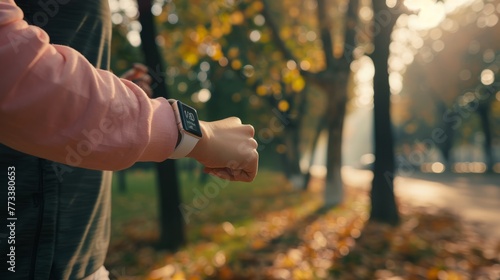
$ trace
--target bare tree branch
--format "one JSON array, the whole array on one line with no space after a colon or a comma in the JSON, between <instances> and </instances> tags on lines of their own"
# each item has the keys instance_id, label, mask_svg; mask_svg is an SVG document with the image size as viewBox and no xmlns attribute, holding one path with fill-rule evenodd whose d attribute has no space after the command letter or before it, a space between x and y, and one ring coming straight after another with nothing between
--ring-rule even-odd
<instances>
[{"instance_id":1,"label":"bare tree branch","mask_svg":"<svg viewBox=\"0 0 500 280\"><path fill-rule=\"evenodd\" d=\"M272 35L272 39L276 46L282 53L284 55L285 59L294 61L298 64L299 60L295 57L291 51L286 45L284 41L280 36L279 29L278 25L274 22L270 13L270 8L267 0L263 0L264 7L262 11L262 15L264 16L267 26L271 29ZM305 77L309 77L313 74L300 68L299 66L300 73Z\"/></svg>"},{"instance_id":2,"label":"bare tree branch","mask_svg":"<svg viewBox=\"0 0 500 280\"><path fill-rule=\"evenodd\" d=\"M268 2L269 1L263 0L264 7L262 11L262 15L264 16L267 26L271 29L272 33L272 38L275 44L278 48L283 54L286 59L289 60L297 61L297 60L290 50L287 47L284 41L280 37L279 27L277 25L273 20L270 14L270 8Z\"/></svg>"},{"instance_id":3,"label":"bare tree branch","mask_svg":"<svg viewBox=\"0 0 500 280\"><path fill-rule=\"evenodd\" d=\"M354 59L353 52L356 47L356 27L358 23L359 5L359 0L350 0L348 6L345 22L345 28L343 58L339 66L343 70L349 70L350 64Z\"/></svg>"},{"instance_id":4,"label":"bare tree branch","mask_svg":"<svg viewBox=\"0 0 500 280\"><path fill-rule=\"evenodd\" d=\"M336 60L333 53L333 40L330 32L331 32L330 20L328 14L328 10L326 6L326 0L317 0L317 11L318 21L320 29L320 37L322 41L323 49L326 61L326 70L334 69L337 61Z\"/></svg>"}]
</instances>

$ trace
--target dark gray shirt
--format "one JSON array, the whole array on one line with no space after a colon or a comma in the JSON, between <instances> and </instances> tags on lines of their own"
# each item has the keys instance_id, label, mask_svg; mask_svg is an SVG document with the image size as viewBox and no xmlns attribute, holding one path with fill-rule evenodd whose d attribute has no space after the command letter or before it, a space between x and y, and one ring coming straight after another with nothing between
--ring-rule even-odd
<instances>
[{"instance_id":1,"label":"dark gray shirt","mask_svg":"<svg viewBox=\"0 0 500 280\"><path fill-rule=\"evenodd\" d=\"M95 272L104 262L109 242L110 226L111 172L106 172L77 168L35 157L16 151L0 144L0 175L0 199L4 205L0 210L0 279L81 279ZM109 47L111 36L110 12L107 0L15 0L25 14L25 20L44 29L50 36L51 43L70 46L80 52L97 68L109 69ZM9 237L12 233L12 227L7 228L7 171L9 167L15 167L15 212L15 244L9 244ZM7 262L14 259L15 273L8 270L12 263ZM54 99L53 106L65 106ZM11 246L15 246L14 258L11 253Z\"/></svg>"}]
</instances>

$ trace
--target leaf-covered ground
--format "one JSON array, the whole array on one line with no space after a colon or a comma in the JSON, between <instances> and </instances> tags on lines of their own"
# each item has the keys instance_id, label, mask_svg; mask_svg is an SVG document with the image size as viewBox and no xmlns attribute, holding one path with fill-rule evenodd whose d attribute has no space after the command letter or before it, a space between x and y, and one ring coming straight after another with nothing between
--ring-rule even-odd
<instances>
[{"instance_id":1,"label":"leaf-covered ground","mask_svg":"<svg viewBox=\"0 0 500 280\"><path fill-rule=\"evenodd\" d=\"M189 243L185 248L174 254L155 249L154 242L158 235L155 216L154 189L148 189L150 174L134 174L133 182L126 195L114 195L112 242L106 265L114 277L121 279L391 279L500 279L500 240L485 236L487 228L472 224L451 213L436 208L416 208L403 201L399 202L402 219L400 226L394 227L368 222L369 199L367 193L353 188L348 188L344 204L332 209L321 209L320 193L291 191L285 180L276 174L267 173L252 186L235 184L224 189L203 212L193 216L193 221L187 225ZM183 194L185 201L190 199L189 192ZM312 185L322 185L319 180Z\"/></svg>"}]
</instances>

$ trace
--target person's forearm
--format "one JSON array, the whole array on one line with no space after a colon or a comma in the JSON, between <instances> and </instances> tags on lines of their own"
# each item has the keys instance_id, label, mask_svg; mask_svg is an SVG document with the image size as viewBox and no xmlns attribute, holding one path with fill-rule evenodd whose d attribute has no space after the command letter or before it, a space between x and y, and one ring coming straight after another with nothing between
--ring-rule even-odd
<instances>
[{"instance_id":1,"label":"person's forearm","mask_svg":"<svg viewBox=\"0 0 500 280\"><path fill-rule=\"evenodd\" d=\"M48 35L40 29L29 25L22 19L22 13L12 0L0 0L0 7L0 90L0 143L25 153L55 161L86 168L106 170L116 170L125 168L137 161L162 161L170 155L174 149L178 133L172 109L167 100L161 98L150 100L141 89L129 81L121 80L109 72L95 69L84 57L71 48L49 44Z\"/></svg>"}]
</instances>

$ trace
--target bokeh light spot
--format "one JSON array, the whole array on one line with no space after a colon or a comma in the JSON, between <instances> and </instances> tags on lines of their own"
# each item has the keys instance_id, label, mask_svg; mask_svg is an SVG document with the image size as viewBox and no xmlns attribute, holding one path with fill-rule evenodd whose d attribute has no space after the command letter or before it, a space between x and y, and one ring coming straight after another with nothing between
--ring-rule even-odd
<instances>
[{"instance_id":1,"label":"bokeh light spot","mask_svg":"<svg viewBox=\"0 0 500 280\"><path fill-rule=\"evenodd\" d=\"M300 67L301 69L306 71L310 69L311 65L310 62L309 62L305 60L304 60L300 62Z\"/></svg>"},{"instance_id":2,"label":"bokeh light spot","mask_svg":"<svg viewBox=\"0 0 500 280\"><path fill-rule=\"evenodd\" d=\"M265 17L263 15L259 14L255 16L253 20L255 24L259 26L263 26L265 23Z\"/></svg>"},{"instance_id":3,"label":"bokeh light spot","mask_svg":"<svg viewBox=\"0 0 500 280\"><path fill-rule=\"evenodd\" d=\"M260 40L261 38L261 34L258 30L254 30L250 33L249 37L252 42L256 42Z\"/></svg>"},{"instance_id":4,"label":"bokeh light spot","mask_svg":"<svg viewBox=\"0 0 500 280\"><path fill-rule=\"evenodd\" d=\"M177 87L177 88L180 92L184 92L186 91L188 87L186 83L184 82L180 82Z\"/></svg>"},{"instance_id":5,"label":"bokeh light spot","mask_svg":"<svg viewBox=\"0 0 500 280\"><path fill-rule=\"evenodd\" d=\"M284 112L288 111L289 107L289 103L285 100L281 100L278 104L278 109L283 112Z\"/></svg>"},{"instance_id":6,"label":"bokeh light spot","mask_svg":"<svg viewBox=\"0 0 500 280\"><path fill-rule=\"evenodd\" d=\"M167 19L170 24L175 24L177 23L179 19L177 15L175 14L169 14Z\"/></svg>"},{"instance_id":7,"label":"bokeh light spot","mask_svg":"<svg viewBox=\"0 0 500 280\"><path fill-rule=\"evenodd\" d=\"M255 70L253 66L251 65L245 65L243 68L243 74L248 78L252 77L255 73Z\"/></svg>"},{"instance_id":8,"label":"bokeh light spot","mask_svg":"<svg viewBox=\"0 0 500 280\"><path fill-rule=\"evenodd\" d=\"M154 4L153 4L151 8L151 12L154 16L158 16L160 15L162 11L162 7L161 4L157 3L156 3Z\"/></svg>"},{"instance_id":9,"label":"bokeh light spot","mask_svg":"<svg viewBox=\"0 0 500 280\"><path fill-rule=\"evenodd\" d=\"M141 40L139 32L135 30L132 30L127 33L127 38L131 45L135 47L136 47L140 46L141 42Z\"/></svg>"},{"instance_id":10,"label":"bokeh light spot","mask_svg":"<svg viewBox=\"0 0 500 280\"><path fill-rule=\"evenodd\" d=\"M486 69L481 72L481 82L485 85L491 85L494 81L495 79L493 71L489 69Z\"/></svg>"},{"instance_id":11,"label":"bokeh light spot","mask_svg":"<svg viewBox=\"0 0 500 280\"><path fill-rule=\"evenodd\" d=\"M123 21L123 16L119 13L114 13L111 17L111 19L113 23L113 24L118 25L122 23Z\"/></svg>"}]
</instances>

